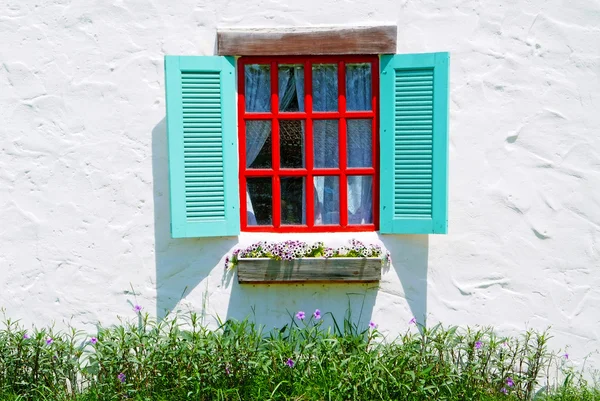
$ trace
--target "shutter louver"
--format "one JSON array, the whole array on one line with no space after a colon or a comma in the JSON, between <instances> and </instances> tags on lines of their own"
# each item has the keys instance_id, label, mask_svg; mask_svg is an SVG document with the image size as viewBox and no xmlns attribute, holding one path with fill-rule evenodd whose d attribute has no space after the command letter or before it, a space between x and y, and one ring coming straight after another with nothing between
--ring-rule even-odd
<instances>
[{"instance_id":1,"label":"shutter louver","mask_svg":"<svg viewBox=\"0 0 600 401\"><path fill-rule=\"evenodd\" d=\"M171 230L173 238L188 237L238 235L239 231L239 213L237 187L237 164L235 148L236 139L235 122L235 78L233 61L223 57L177 57L167 56L165 61L167 88L167 125L168 129L171 200Z\"/></svg>"},{"instance_id":2,"label":"shutter louver","mask_svg":"<svg viewBox=\"0 0 600 401\"><path fill-rule=\"evenodd\" d=\"M382 233L447 233L447 169L448 135L447 130L448 108L448 53L443 53L427 54L382 56L381 90L381 202L380 225Z\"/></svg>"}]
</instances>

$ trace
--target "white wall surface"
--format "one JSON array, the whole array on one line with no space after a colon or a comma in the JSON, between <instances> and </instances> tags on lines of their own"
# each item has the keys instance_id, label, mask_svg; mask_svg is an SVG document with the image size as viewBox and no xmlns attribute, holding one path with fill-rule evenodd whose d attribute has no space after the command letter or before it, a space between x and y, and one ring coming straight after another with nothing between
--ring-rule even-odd
<instances>
[{"instance_id":1,"label":"white wall surface","mask_svg":"<svg viewBox=\"0 0 600 401\"><path fill-rule=\"evenodd\" d=\"M356 316L362 304L364 322L373 318L390 337L405 330L411 317L462 325L493 325L504 332L552 326L554 349L569 346L570 357L578 361L600 347L600 81L600 4L596 1L443 1L374 0L370 1L280 0L210 1L0 0L0 304L9 316L39 325L67 321L91 330L96 322L115 323L117 315L132 316L131 305L137 302L153 315L172 309L203 311L207 317L245 317L254 305L257 320L270 326L279 325L298 309L310 312L316 308L343 314L350 300ZM398 25L398 53L451 51L449 235L403 236L354 235L366 241L382 243L393 252L394 266L385 272L379 289L369 285L241 286L222 269L223 256L239 242L245 245L262 236L244 234L238 238L172 240L169 234L163 55L214 55L216 28L389 24ZM293 235L337 244L351 235ZM590 360L600 366L600 357L595 353Z\"/></svg>"}]
</instances>

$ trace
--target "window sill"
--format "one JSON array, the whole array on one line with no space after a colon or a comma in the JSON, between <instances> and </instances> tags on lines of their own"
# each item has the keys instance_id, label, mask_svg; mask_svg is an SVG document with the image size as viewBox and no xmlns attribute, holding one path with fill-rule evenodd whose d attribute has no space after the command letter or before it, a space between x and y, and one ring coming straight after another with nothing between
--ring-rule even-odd
<instances>
[{"instance_id":1,"label":"window sill","mask_svg":"<svg viewBox=\"0 0 600 401\"><path fill-rule=\"evenodd\" d=\"M267 258L240 258L237 263L238 282L242 284L254 284L324 282L364 283L381 281L382 258L337 258L302 258L289 261L274 260Z\"/></svg>"}]
</instances>

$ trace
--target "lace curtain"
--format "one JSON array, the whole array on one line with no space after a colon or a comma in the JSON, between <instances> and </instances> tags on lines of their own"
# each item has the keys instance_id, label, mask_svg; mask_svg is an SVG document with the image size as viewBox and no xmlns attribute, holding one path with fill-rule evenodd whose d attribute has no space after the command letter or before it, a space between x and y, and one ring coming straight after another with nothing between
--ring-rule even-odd
<instances>
[{"instance_id":1,"label":"lace curtain","mask_svg":"<svg viewBox=\"0 0 600 401\"><path fill-rule=\"evenodd\" d=\"M315 176L314 181L315 224L340 224L339 178L335 176ZM315 168L339 168L338 120L313 120L314 159ZM348 167L372 167L372 120L348 120L347 129L347 159ZM347 184L348 202L348 224L367 224L373 222L372 211L372 176L348 176ZM338 92L337 71L335 65L314 65L312 73L313 77L313 111L334 111L338 109ZM369 64L348 64L346 71L347 110L371 110L371 73ZM270 76L268 66L246 66L245 81L246 111L265 112L270 111ZM304 71L300 68L290 68L288 73L279 74L278 82L280 103L279 108L286 111L304 111ZM269 137L271 130L270 121L254 121L246 126L246 166L251 166ZM250 194L247 190L246 195L248 225L257 225ZM303 224L305 221L305 202L302 202ZM306 191L303 186L303 200ZM294 109L288 108L293 104Z\"/></svg>"}]
</instances>

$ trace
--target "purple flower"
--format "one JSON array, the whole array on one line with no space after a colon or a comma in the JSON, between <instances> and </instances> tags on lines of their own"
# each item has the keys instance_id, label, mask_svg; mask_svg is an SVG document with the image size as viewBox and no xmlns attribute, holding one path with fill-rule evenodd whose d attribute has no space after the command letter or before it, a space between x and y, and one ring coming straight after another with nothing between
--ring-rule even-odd
<instances>
[{"instance_id":1,"label":"purple flower","mask_svg":"<svg viewBox=\"0 0 600 401\"><path fill-rule=\"evenodd\" d=\"M23 339L30 339L30 336L26 333L23 334Z\"/></svg>"},{"instance_id":2,"label":"purple flower","mask_svg":"<svg viewBox=\"0 0 600 401\"><path fill-rule=\"evenodd\" d=\"M94 345L95 344L99 341L98 340L96 337L91 337L91 340L90 338L89 342Z\"/></svg>"},{"instance_id":3,"label":"purple flower","mask_svg":"<svg viewBox=\"0 0 600 401\"><path fill-rule=\"evenodd\" d=\"M126 376L123 372L119 373L117 377L120 382L123 383L126 381Z\"/></svg>"},{"instance_id":4,"label":"purple flower","mask_svg":"<svg viewBox=\"0 0 600 401\"><path fill-rule=\"evenodd\" d=\"M566 359L569 359L569 355L570 354L566 353L562 356Z\"/></svg>"},{"instance_id":5,"label":"purple flower","mask_svg":"<svg viewBox=\"0 0 600 401\"><path fill-rule=\"evenodd\" d=\"M134 310L136 313L140 313L142 309L142 308L140 305L136 305L134 306Z\"/></svg>"},{"instance_id":6,"label":"purple flower","mask_svg":"<svg viewBox=\"0 0 600 401\"><path fill-rule=\"evenodd\" d=\"M294 367L295 363L291 358L288 358L285 364L289 367L292 368Z\"/></svg>"},{"instance_id":7,"label":"purple flower","mask_svg":"<svg viewBox=\"0 0 600 401\"><path fill-rule=\"evenodd\" d=\"M46 344L49 345L53 343L53 339L50 337L49 336L46 340Z\"/></svg>"},{"instance_id":8,"label":"purple flower","mask_svg":"<svg viewBox=\"0 0 600 401\"><path fill-rule=\"evenodd\" d=\"M416 323L416 319L414 316L409 322L409 324L416 324L417 322Z\"/></svg>"},{"instance_id":9,"label":"purple flower","mask_svg":"<svg viewBox=\"0 0 600 401\"><path fill-rule=\"evenodd\" d=\"M231 375L230 369L226 366L225 369L227 375Z\"/></svg>"},{"instance_id":10,"label":"purple flower","mask_svg":"<svg viewBox=\"0 0 600 401\"><path fill-rule=\"evenodd\" d=\"M302 320L305 318L305 312L301 311L300 311L295 315L297 319Z\"/></svg>"},{"instance_id":11,"label":"purple flower","mask_svg":"<svg viewBox=\"0 0 600 401\"><path fill-rule=\"evenodd\" d=\"M514 385L514 383L511 377L507 377L506 382L507 386L509 387L513 387Z\"/></svg>"},{"instance_id":12,"label":"purple flower","mask_svg":"<svg viewBox=\"0 0 600 401\"><path fill-rule=\"evenodd\" d=\"M321 318L321 313L319 309L316 309L313 315L315 319L316 320L322 319Z\"/></svg>"},{"instance_id":13,"label":"purple flower","mask_svg":"<svg viewBox=\"0 0 600 401\"><path fill-rule=\"evenodd\" d=\"M370 321L369 326L370 329L375 329L379 326L377 324L372 321Z\"/></svg>"},{"instance_id":14,"label":"purple flower","mask_svg":"<svg viewBox=\"0 0 600 401\"><path fill-rule=\"evenodd\" d=\"M478 349L480 349L482 346L483 345L481 341L477 341L475 344L475 348Z\"/></svg>"},{"instance_id":15,"label":"purple flower","mask_svg":"<svg viewBox=\"0 0 600 401\"><path fill-rule=\"evenodd\" d=\"M502 387L500 391L504 394L508 394L508 392L506 388Z\"/></svg>"}]
</instances>

